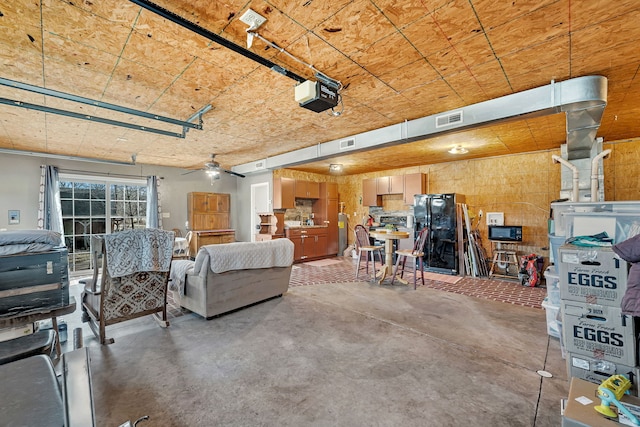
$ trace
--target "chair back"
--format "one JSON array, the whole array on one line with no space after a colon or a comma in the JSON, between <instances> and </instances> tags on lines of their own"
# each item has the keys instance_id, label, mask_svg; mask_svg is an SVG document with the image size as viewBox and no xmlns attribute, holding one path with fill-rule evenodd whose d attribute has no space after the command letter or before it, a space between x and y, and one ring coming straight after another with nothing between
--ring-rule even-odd
<instances>
[{"instance_id":1,"label":"chair back","mask_svg":"<svg viewBox=\"0 0 640 427\"><path fill-rule=\"evenodd\" d=\"M356 249L365 246L370 246L369 233L367 229L361 224L357 224L354 228L354 230L356 241Z\"/></svg>"},{"instance_id":2,"label":"chair back","mask_svg":"<svg viewBox=\"0 0 640 427\"><path fill-rule=\"evenodd\" d=\"M423 254L424 252L424 247L427 239L429 235L429 229L427 228L423 228L419 233L418 237L416 240L414 244L413 254L416 255Z\"/></svg>"}]
</instances>

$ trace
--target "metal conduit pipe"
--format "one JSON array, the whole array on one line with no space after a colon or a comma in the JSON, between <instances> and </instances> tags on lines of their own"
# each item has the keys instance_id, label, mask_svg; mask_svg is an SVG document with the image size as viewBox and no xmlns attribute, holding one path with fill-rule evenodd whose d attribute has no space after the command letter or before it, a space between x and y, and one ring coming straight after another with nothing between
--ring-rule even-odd
<instances>
[{"instance_id":1,"label":"metal conduit pipe","mask_svg":"<svg viewBox=\"0 0 640 427\"><path fill-rule=\"evenodd\" d=\"M597 200L598 184L598 163L600 159L604 159L608 158L611 152L611 148L610 149L604 150L592 159L591 170L591 196L590 200L593 202L599 201Z\"/></svg>"},{"instance_id":2,"label":"metal conduit pipe","mask_svg":"<svg viewBox=\"0 0 640 427\"><path fill-rule=\"evenodd\" d=\"M572 199L571 201L575 202L579 201L579 172L577 167L568 161L557 155L552 155L552 160L553 158L554 163L560 163L568 168L573 171L572 190Z\"/></svg>"}]
</instances>

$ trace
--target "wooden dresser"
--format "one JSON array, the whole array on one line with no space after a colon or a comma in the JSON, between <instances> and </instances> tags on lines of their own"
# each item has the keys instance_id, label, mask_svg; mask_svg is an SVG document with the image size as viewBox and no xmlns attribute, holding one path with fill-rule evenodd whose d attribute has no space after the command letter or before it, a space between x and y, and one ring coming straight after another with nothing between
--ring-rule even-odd
<instances>
[{"instance_id":1,"label":"wooden dresser","mask_svg":"<svg viewBox=\"0 0 640 427\"><path fill-rule=\"evenodd\" d=\"M192 230L192 236L190 244L190 256L195 257L200 247L206 245L227 243L231 243L235 241L235 231L232 229L219 229L217 230Z\"/></svg>"}]
</instances>

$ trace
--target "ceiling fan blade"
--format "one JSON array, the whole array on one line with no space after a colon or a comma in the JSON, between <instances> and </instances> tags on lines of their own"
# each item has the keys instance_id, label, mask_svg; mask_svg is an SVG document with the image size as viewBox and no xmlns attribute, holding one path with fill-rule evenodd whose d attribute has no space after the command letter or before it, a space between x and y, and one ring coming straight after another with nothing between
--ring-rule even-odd
<instances>
[{"instance_id":1,"label":"ceiling fan blade","mask_svg":"<svg viewBox=\"0 0 640 427\"><path fill-rule=\"evenodd\" d=\"M203 169L197 169L195 170L191 170L181 174L182 175L184 175L191 174L191 173L200 171Z\"/></svg>"},{"instance_id":2,"label":"ceiling fan blade","mask_svg":"<svg viewBox=\"0 0 640 427\"><path fill-rule=\"evenodd\" d=\"M245 178L245 175L232 171L224 169L220 169L227 173L233 175L234 175L241 178Z\"/></svg>"}]
</instances>

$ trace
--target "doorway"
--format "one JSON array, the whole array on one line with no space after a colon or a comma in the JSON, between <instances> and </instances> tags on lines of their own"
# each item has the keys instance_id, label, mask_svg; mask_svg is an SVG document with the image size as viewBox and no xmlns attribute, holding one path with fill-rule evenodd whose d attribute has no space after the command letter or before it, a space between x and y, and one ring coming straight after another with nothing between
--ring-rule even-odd
<instances>
[{"instance_id":1,"label":"doorway","mask_svg":"<svg viewBox=\"0 0 640 427\"><path fill-rule=\"evenodd\" d=\"M269 182L265 182L261 183L251 184L251 241L256 242L256 234L258 234L260 227L258 213L265 213L271 211L269 195Z\"/></svg>"}]
</instances>

